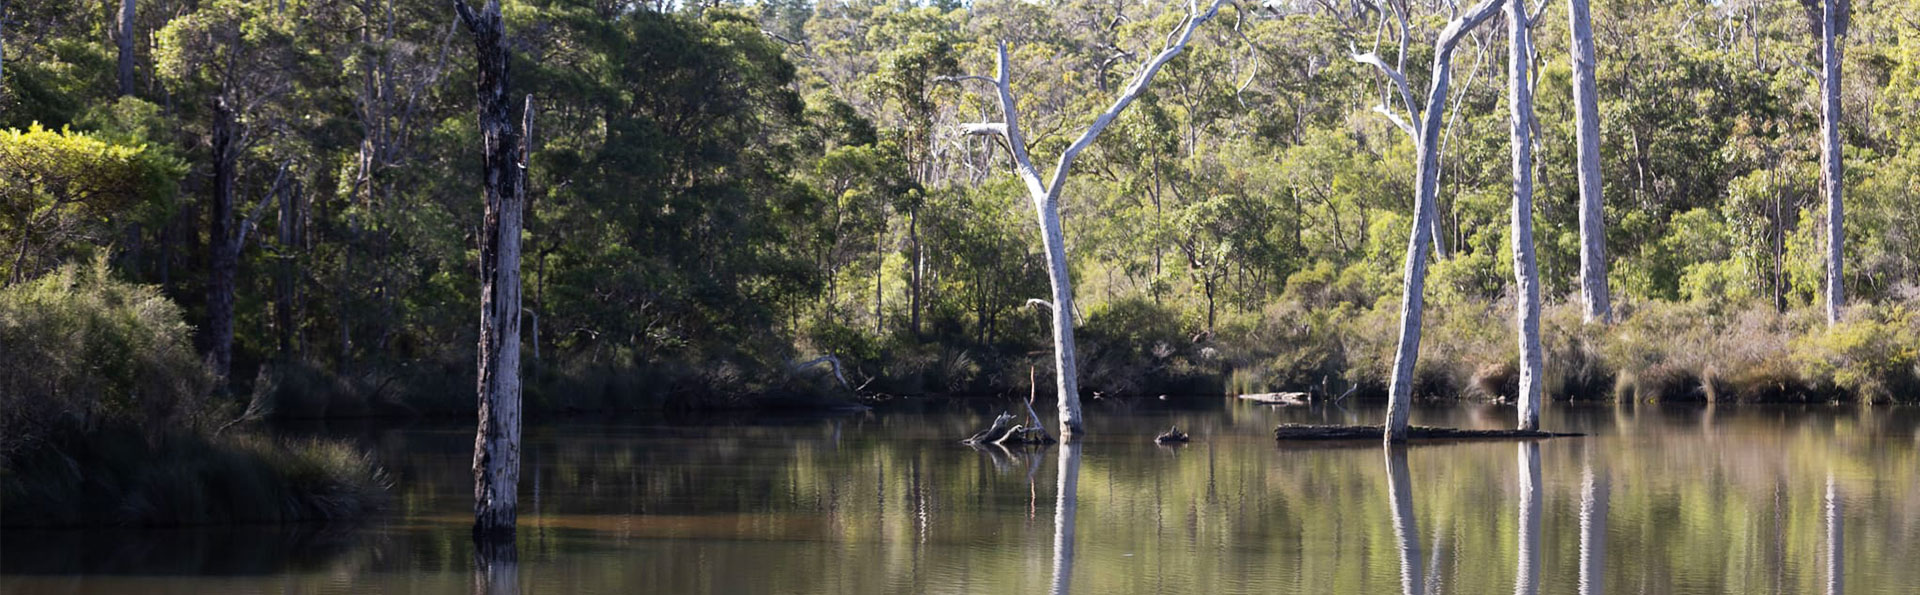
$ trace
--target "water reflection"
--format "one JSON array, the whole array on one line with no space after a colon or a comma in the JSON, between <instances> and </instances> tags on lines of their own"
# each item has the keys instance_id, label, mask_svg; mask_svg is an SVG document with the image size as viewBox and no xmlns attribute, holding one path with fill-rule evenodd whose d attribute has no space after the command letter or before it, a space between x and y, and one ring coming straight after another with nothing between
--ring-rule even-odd
<instances>
[{"instance_id":1,"label":"water reflection","mask_svg":"<svg viewBox=\"0 0 1920 595\"><path fill-rule=\"evenodd\" d=\"M1388 494L1393 506L1392 522L1400 560L1401 590L1404 595L1422 595L1424 588L1417 524L1414 514L1410 479L1407 458L1407 448L1406 444L1390 443L1385 447L1388 472Z\"/></svg>"},{"instance_id":2,"label":"water reflection","mask_svg":"<svg viewBox=\"0 0 1920 595\"><path fill-rule=\"evenodd\" d=\"M1843 577L1844 545L1843 533L1844 521L1842 513L1843 502L1839 494L1833 473L1830 469L1826 478L1825 505L1825 514L1824 519L1827 556L1825 594L1830 595L1841 595L1844 591Z\"/></svg>"},{"instance_id":3,"label":"water reflection","mask_svg":"<svg viewBox=\"0 0 1920 595\"><path fill-rule=\"evenodd\" d=\"M1075 527L1082 443L1078 440L1071 440L1059 446L1059 472L1057 484L1053 546L1053 574L1050 593L1061 595L1068 593L1070 588L1075 544Z\"/></svg>"},{"instance_id":4,"label":"water reflection","mask_svg":"<svg viewBox=\"0 0 1920 595\"><path fill-rule=\"evenodd\" d=\"M1579 595L1596 595L1604 592L1606 531L1609 508L1610 488L1605 470L1596 471L1590 458L1585 463L1582 476L1582 490L1580 516L1580 564Z\"/></svg>"},{"instance_id":5,"label":"water reflection","mask_svg":"<svg viewBox=\"0 0 1920 595\"><path fill-rule=\"evenodd\" d=\"M478 595L516 595L520 594L520 562L516 543L511 538L502 540L475 539L472 570L473 580L473 594Z\"/></svg>"},{"instance_id":6,"label":"water reflection","mask_svg":"<svg viewBox=\"0 0 1920 595\"><path fill-rule=\"evenodd\" d=\"M1541 514L1541 481L1540 446L1538 442L1528 441L1517 445L1519 502L1518 513L1518 558L1515 582L1515 595L1535 595L1538 591L1538 556L1540 532L1539 521Z\"/></svg>"}]
</instances>

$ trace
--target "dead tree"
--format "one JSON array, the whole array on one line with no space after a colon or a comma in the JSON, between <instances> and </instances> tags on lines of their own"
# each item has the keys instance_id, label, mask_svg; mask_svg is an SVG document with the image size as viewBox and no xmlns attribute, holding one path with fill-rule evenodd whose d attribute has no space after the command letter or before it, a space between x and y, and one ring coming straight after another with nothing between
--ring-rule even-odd
<instances>
[{"instance_id":1,"label":"dead tree","mask_svg":"<svg viewBox=\"0 0 1920 595\"><path fill-rule=\"evenodd\" d=\"M475 541L511 541L516 523L516 496L520 454L521 404L519 322L521 317L520 240L525 199L524 170L528 153L524 130L530 129L533 112L532 96L527 97L520 131L514 125L509 94L509 52L498 0L489 0L477 14L462 0L455 0L455 6L473 41L477 65L478 122L483 142L484 221L479 240L481 315L478 362L478 425L472 469L475 477Z\"/></svg>"},{"instance_id":2,"label":"dead tree","mask_svg":"<svg viewBox=\"0 0 1920 595\"><path fill-rule=\"evenodd\" d=\"M1005 140L1012 154L1014 171L1025 184L1035 209L1047 258L1047 266L1052 292L1051 307L1060 420L1059 431L1061 440L1071 442L1084 434L1079 394L1074 336L1073 294L1059 210L1059 201L1072 163L1146 88L1160 69L1185 49L1199 26L1214 17L1224 0L1214 0L1205 11L1187 15L1173 39L1134 75L1132 81L1110 107L1099 115L1060 156L1049 179L1044 180L1030 157L1019 123L1019 112L1010 81L1011 74L1006 43L999 43L996 73L992 78L976 75L940 78L947 81L976 81L991 84L996 90L1003 117L1003 122L964 124L961 129L966 133L995 135Z\"/></svg>"},{"instance_id":3,"label":"dead tree","mask_svg":"<svg viewBox=\"0 0 1920 595\"><path fill-rule=\"evenodd\" d=\"M1374 53L1354 53L1353 60L1376 67L1392 82L1405 116L1383 103L1374 107L1415 141L1417 182L1414 221L1406 251L1403 294L1400 306L1401 318L1395 361L1390 384L1388 413L1384 438L1389 441L1405 441L1410 417L1410 405L1414 371L1419 349L1428 248L1434 234L1428 222L1435 217L1439 161L1438 151L1445 101L1448 95L1451 72L1451 60L1460 40L1469 32L1490 18L1503 4L1498 0L1482 0L1453 19L1443 28L1435 42L1431 84L1424 105L1416 103L1408 81L1401 68L1389 64ZM1404 20L1405 6L1389 4ZM1403 40L1407 38L1404 21L1401 26Z\"/></svg>"},{"instance_id":4,"label":"dead tree","mask_svg":"<svg viewBox=\"0 0 1920 595\"><path fill-rule=\"evenodd\" d=\"M1845 303L1844 289L1842 284L1844 232L1842 144L1839 131L1842 53L1850 15L1850 0L1802 0L1814 33L1820 37L1821 68L1820 72L1821 98L1820 134L1821 138L1821 188L1827 202L1826 273L1824 283L1825 310L1829 324L1837 324Z\"/></svg>"},{"instance_id":5,"label":"dead tree","mask_svg":"<svg viewBox=\"0 0 1920 595\"><path fill-rule=\"evenodd\" d=\"M1528 74L1532 50L1530 25L1525 4L1518 0L1508 0L1506 10L1509 36L1509 89L1512 190L1510 235L1516 291L1516 324L1519 352L1519 379L1516 397L1518 409L1518 429L1537 430L1539 426L1540 383L1543 372L1543 354L1540 337L1541 300L1532 229L1532 148L1531 127L1534 117L1531 79Z\"/></svg>"},{"instance_id":6,"label":"dead tree","mask_svg":"<svg viewBox=\"0 0 1920 595\"><path fill-rule=\"evenodd\" d=\"M1569 0L1571 55L1575 115L1579 196L1580 280L1584 322L1606 322L1612 319L1605 242L1605 224L1600 166L1600 134L1595 77L1596 59L1588 0Z\"/></svg>"}]
</instances>

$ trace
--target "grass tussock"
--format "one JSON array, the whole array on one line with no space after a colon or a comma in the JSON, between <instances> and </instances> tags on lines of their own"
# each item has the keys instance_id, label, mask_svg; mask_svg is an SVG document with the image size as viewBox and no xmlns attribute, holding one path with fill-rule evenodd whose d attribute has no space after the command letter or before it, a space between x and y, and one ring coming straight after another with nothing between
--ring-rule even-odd
<instances>
[{"instance_id":1,"label":"grass tussock","mask_svg":"<svg viewBox=\"0 0 1920 595\"><path fill-rule=\"evenodd\" d=\"M95 525L157 525L338 519L361 515L384 502L385 482L373 462L348 445L318 441L285 442L219 430L239 412L237 406L208 398L214 382L193 352L178 308L153 288L114 280L102 261L89 268L69 266L30 282L0 290L0 414L0 526Z\"/></svg>"}]
</instances>

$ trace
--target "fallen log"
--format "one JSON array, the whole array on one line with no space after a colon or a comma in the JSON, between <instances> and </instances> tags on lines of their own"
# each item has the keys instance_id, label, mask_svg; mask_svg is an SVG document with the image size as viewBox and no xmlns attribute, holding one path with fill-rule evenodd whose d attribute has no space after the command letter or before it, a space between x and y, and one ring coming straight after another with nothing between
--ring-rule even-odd
<instances>
[{"instance_id":1,"label":"fallen log","mask_svg":"<svg viewBox=\"0 0 1920 595\"><path fill-rule=\"evenodd\" d=\"M1413 426L1408 429L1408 440L1413 441L1487 440L1522 440L1584 436L1584 434L1511 429L1491 430L1482 430ZM1283 424L1275 428L1275 438L1279 441L1316 441L1381 440L1385 434L1382 426L1356 425L1325 425Z\"/></svg>"},{"instance_id":2,"label":"fallen log","mask_svg":"<svg viewBox=\"0 0 1920 595\"><path fill-rule=\"evenodd\" d=\"M1270 405L1295 406L1307 404L1309 397L1307 393L1301 392L1279 392L1275 393L1241 394L1238 398L1242 400L1247 400Z\"/></svg>"},{"instance_id":3,"label":"fallen log","mask_svg":"<svg viewBox=\"0 0 1920 595\"><path fill-rule=\"evenodd\" d=\"M1177 426L1173 426L1167 431L1156 436L1155 442L1159 444L1168 444L1185 443L1191 439L1188 434L1179 430Z\"/></svg>"}]
</instances>

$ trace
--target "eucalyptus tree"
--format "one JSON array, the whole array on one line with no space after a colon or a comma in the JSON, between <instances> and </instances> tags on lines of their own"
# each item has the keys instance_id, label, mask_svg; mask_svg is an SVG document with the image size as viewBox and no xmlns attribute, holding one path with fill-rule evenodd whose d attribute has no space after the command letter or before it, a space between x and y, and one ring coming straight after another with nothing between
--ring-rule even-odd
<instances>
[{"instance_id":1,"label":"eucalyptus tree","mask_svg":"<svg viewBox=\"0 0 1920 595\"><path fill-rule=\"evenodd\" d=\"M1844 289L1842 285L1844 229L1842 144L1839 131L1843 44L1850 18L1850 0L1802 0L1814 33L1820 36L1820 86L1821 190L1827 202L1824 293L1826 318L1829 324L1838 323L1844 304Z\"/></svg>"},{"instance_id":2,"label":"eucalyptus tree","mask_svg":"<svg viewBox=\"0 0 1920 595\"><path fill-rule=\"evenodd\" d=\"M1416 155L1416 186L1414 223L1406 249L1398 342L1389 391L1389 405L1384 437L1388 442L1405 440L1409 422L1411 394L1420 341L1428 246L1433 241L1434 229L1426 223L1435 218L1442 113L1448 95L1453 55L1463 37L1491 17L1502 5L1501 0L1481 0L1450 20L1436 37L1430 86L1423 105L1416 102L1403 66L1390 65L1375 52L1355 53L1351 59L1374 67L1388 78L1397 94L1400 112L1383 103L1374 107L1414 140ZM1402 49L1410 39L1406 23L1406 3L1388 3L1398 16ZM1404 52L1399 62L1404 64Z\"/></svg>"},{"instance_id":3,"label":"eucalyptus tree","mask_svg":"<svg viewBox=\"0 0 1920 595\"><path fill-rule=\"evenodd\" d=\"M1046 254L1052 300L1046 304L1051 309L1061 439L1071 441L1084 434L1079 395L1075 349L1073 294L1058 204L1074 159L1097 139L1106 128L1143 93L1160 69L1184 50L1200 26L1215 16L1224 0L1215 0L1202 13L1195 4L1163 48L1143 65L1111 106L1096 116L1093 122L1062 152L1049 179L1043 181L1030 156L1019 123L1019 111L1010 80L1009 56L1005 42L998 44L996 76L965 75L945 78L956 81L977 81L991 84L996 90L1003 120L997 123L972 123L961 126L967 134L997 135L1005 140L1010 150L1016 175L1024 182L1035 209Z\"/></svg>"},{"instance_id":4,"label":"eucalyptus tree","mask_svg":"<svg viewBox=\"0 0 1920 595\"><path fill-rule=\"evenodd\" d=\"M1572 91L1575 115L1579 196L1580 282L1583 319L1587 322L1608 322L1612 316L1608 280L1600 155L1601 140L1598 103L1595 86L1595 48L1588 0L1569 0L1570 58L1573 78Z\"/></svg>"},{"instance_id":5,"label":"eucalyptus tree","mask_svg":"<svg viewBox=\"0 0 1920 595\"><path fill-rule=\"evenodd\" d=\"M1524 430L1537 430L1539 425L1540 382L1543 372L1543 357L1540 334L1541 301L1532 225L1533 166L1531 133L1534 120L1532 80L1528 72L1533 49L1526 5L1518 0L1507 0L1506 15L1509 45L1509 90L1512 191L1510 237L1515 278L1515 310L1519 352L1518 413L1518 428Z\"/></svg>"}]
</instances>

